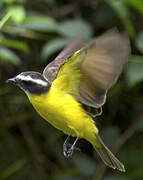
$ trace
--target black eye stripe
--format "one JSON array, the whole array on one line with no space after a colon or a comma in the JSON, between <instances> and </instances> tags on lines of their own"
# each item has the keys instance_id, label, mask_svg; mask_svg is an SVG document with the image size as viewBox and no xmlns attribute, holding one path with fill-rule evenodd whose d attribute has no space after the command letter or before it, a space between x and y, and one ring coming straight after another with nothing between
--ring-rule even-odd
<instances>
[{"instance_id":1,"label":"black eye stripe","mask_svg":"<svg viewBox=\"0 0 143 180\"><path fill-rule=\"evenodd\" d=\"M20 87L24 90L32 94L41 94L45 93L49 90L50 86L49 82L42 76L42 74L35 72L30 71L28 72L24 72L18 75L17 76L17 81Z\"/></svg>"},{"instance_id":2,"label":"black eye stripe","mask_svg":"<svg viewBox=\"0 0 143 180\"><path fill-rule=\"evenodd\" d=\"M25 80L22 80L22 83L27 84L34 84L34 82Z\"/></svg>"}]
</instances>

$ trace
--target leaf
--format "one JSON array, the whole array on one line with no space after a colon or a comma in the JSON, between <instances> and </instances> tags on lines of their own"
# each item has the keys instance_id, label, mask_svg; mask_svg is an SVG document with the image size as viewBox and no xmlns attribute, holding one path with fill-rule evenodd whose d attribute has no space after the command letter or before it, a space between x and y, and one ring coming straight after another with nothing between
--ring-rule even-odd
<instances>
[{"instance_id":1,"label":"leaf","mask_svg":"<svg viewBox=\"0 0 143 180\"><path fill-rule=\"evenodd\" d=\"M131 56L131 61L129 61L127 71L127 77L129 85L129 86L133 86L137 83L143 80L143 56L137 56L133 55L135 56Z\"/></svg>"},{"instance_id":2,"label":"leaf","mask_svg":"<svg viewBox=\"0 0 143 180\"><path fill-rule=\"evenodd\" d=\"M139 12L142 16L143 14L143 0L135 0L137 1L133 0L125 0L126 3L132 7L138 11L136 12Z\"/></svg>"},{"instance_id":3,"label":"leaf","mask_svg":"<svg viewBox=\"0 0 143 180\"><path fill-rule=\"evenodd\" d=\"M80 153L80 155L76 155L72 157L74 158L72 158L73 162L78 170L80 171L80 173L86 176L90 176L94 174L95 172L96 166L93 160L87 156L83 154Z\"/></svg>"},{"instance_id":4,"label":"leaf","mask_svg":"<svg viewBox=\"0 0 143 180\"><path fill-rule=\"evenodd\" d=\"M27 43L17 40L8 39L1 35L0 38L0 45L9 47L17 49L25 52L29 52L29 45L28 47Z\"/></svg>"},{"instance_id":5,"label":"leaf","mask_svg":"<svg viewBox=\"0 0 143 180\"><path fill-rule=\"evenodd\" d=\"M11 12L8 12L3 18L0 22L0 29L2 29L2 28L7 21L8 21L11 16Z\"/></svg>"},{"instance_id":6,"label":"leaf","mask_svg":"<svg viewBox=\"0 0 143 180\"><path fill-rule=\"evenodd\" d=\"M53 40L45 44L45 46L43 47L41 55L42 59L46 59L47 58L52 54L55 52L58 52L56 51L60 50L68 44L70 40L68 39L63 38L60 38Z\"/></svg>"},{"instance_id":7,"label":"leaf","mask_svg":"<svg viewBox=\"0 0 143 180\"><path fill-rule=\"evenodd\" d=\"M49 31L53 32L56 32L58 28L58 23L52 18L48 16L40 15L28 15L25 19L22 25L21 26L21 27L33 30L41 31L45 32L43 31L47 32Z\"/></svg>"},{"instance_id":8,"label":"leaf","mask_svg":"<svg viewBox=\"0 0 143 180\"><path fill-rule=\"evenodd\" d=\"M105 2L109 4L118 15L120 18L122 22L126 28L130 36L134 36L135 35L135 31L132 21L130 19L130 13L124 1L125 0L105 0Z\"/></svg>"},{"instance_id":9,"label":"leaf","mask_svg":"<svg viewBox=\"0 0 143 180\"><path fill-rule=\"evenodd\" d=\"M138 50L142 53L143 53L143 31L139 33L136 38L135 43Z\"/></svg>"},{"instance_id":10,"label":"leaf","mask_svg":"<svg viewBox=\"0 0 143 180\"><path fill-rule=\"evenodd\" d=\"M59 33L63 35L71 38L76 37L81 37L86 40L90 39L92 37L93 33L91 25L86 22L87 21L79 20L67 20L63 22L62 22L59 27L58 29Z\"/></svg>"},{"instance_id":11,"label":"leaf","mask_svg":"<svg viewBox=\"0 0 143 180\"><path fill-rule=\"evenodd\" d=\"M0 61L3 62L9 62L14 64L17 65L21 63L20 59L14 52L7 48L1 47L0 50Z\"/></svg>"},{"instance_id":12,"label":"leaf","mask_svg":"<svg viewBox=\"0 0 143 180\"><path fill-rule=\"evenodd\" d=\"M26 16L26 13L24 7L19 5L14 5L16 6L10 6L8 10L11 14L11 17L13 21L17 24L21 24L24 20Z\"/></svg>"},{"instance_id":13,"label":"leaf","mask_svg":"<svg viewBox=\"0 0 143 180\"><path fill-rule=\"evenodd\" d=\"M16 0L4 0L2 1L8 4L14 3Z\"/></svg>"},{"instance_id":14,"label":"leaf","mask_svg":"<svg viewBox=\"0 0 143 180\"><path fill-rule=\"evenodd\" d=\"M24 159L20 159L22 160L19 160L10 165L7 169L2 172L0 178L2 180L6 179L13 174L19 170L26 164L26 160Z\"/></svg>"}]
</instances>

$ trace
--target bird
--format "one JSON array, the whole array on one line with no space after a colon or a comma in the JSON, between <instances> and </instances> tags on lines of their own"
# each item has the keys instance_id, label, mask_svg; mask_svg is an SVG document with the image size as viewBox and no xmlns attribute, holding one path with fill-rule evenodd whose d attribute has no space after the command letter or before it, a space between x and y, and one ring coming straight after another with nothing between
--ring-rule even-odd
<instances>
[{"instance_id":1,"label":"bird","mask_svg":"<svg viewBox=\"0 0 143 180\"><path fill-rule=\"evenodd\" d=\"M34 108L39 114L43 118L53 126L67 135L68 135L63 145L63 154L67 157L72 157L73 152L76 148L77 140L83 138L92 144L97 153L105 164L111 168L116 169L125 173L125 167L114 155L103 142L99 134L99 131L96 124L96 117L102 114L102 107L106 101L107 92L116 82L127 63L130 52L130 44L128 36L126 33L121 33L115 28L114 28L107 31L101 35L95 38L85 45L80 37L78 37L72 40L51 63L46 66L42 74L38 72L30 71L22 72L14 77L7 80L7 82L11 82L21 88L25 92ZM69 144L70 135L76 138L73 144Z\"/></svg>"}]
</instances>

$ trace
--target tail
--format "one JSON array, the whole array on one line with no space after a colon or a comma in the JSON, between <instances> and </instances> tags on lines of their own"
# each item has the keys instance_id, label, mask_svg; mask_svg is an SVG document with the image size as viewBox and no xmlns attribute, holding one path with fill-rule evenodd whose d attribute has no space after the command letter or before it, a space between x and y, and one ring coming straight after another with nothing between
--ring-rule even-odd
<instances>
[{"instance_id":1,"label":"tail","mask_svg":"<svg viewBox=\"0 0 143 180\"><path fill-rule=\"evenodd\" d=\"M107 147L103 142L101 138L97 135L97 137L96 135L97 139L101 146L100 148L95 146L94 147L97 152L105 164L110 167L114 169L118 169L120 171L125 172L125 170L124 166L113 154Z\"/></svg>"}]
</instances>

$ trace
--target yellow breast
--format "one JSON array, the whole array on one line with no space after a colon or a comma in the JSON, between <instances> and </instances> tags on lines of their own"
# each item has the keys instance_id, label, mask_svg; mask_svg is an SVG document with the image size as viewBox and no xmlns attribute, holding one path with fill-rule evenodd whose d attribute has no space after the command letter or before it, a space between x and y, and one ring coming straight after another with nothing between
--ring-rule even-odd
<instances>
[{"instance_id":1,"label":"yellow breast","mask_svg":"<svg viewBox=\"0 0 143 180\"><path fill-rule=\"evenodd\" d=\"M83 138L84 137L85 138L90 135L94 137L95 139L95 133L98 133L98 130L94 124L94 123L91 117L86 113L82 107L82 105L76 100L74 96L78 95L78 85L80 81L81 75L81 74L78 68L81 58L80 56L77 56L77 60L73 59L74 55L60 68L57 77L53 82L50 89L46 94L38 95L28 95L30 100L34 107L41 116L51 124L58 129L63 131L66 134Z\"/></svg>"},{"instance_id":2,"label":"yellow breast","mask_svg":"<svg viewBox=\"0 0 143 180\"><path fill-rule=\"evenodd\" d=\"M88 132L87 131L91 131L97 132L97 130L92 120L86 113L82 108L80 104L70 95L69 94L65 94L63 91L59 91L59 90L55 88L51 88L49 92L45 94L38 96L33 95L29 96L29 99L36 110L40 115L52 125L56 128L63 131L64 133L69 135L81 137L85 137Z\"/></svg>"}]
</instances>

